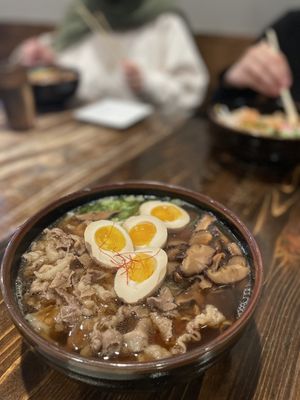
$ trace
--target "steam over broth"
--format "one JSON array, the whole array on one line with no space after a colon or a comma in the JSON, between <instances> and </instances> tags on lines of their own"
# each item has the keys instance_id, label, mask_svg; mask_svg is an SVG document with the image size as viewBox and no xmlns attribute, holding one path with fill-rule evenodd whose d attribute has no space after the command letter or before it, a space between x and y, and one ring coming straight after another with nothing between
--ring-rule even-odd
<instances>
[{"instance_id":1,"label":"steam over broth","mask_svg":"<svg viewBox=\"0 0 300 400\"><path fill-rule=\"evenodd\" d=\"M244 311L251 293L251 276L247 254L231 231L212 214L180 200L150 196L118 196L104 198L77 208L43 231L24 255L17 282L17 290L20 306L27 320L39 334L70 351L86 357L93 357L105 360L136 361L146 361L168 357L188 351L196 346L209 342L230 326Z\"/></svg>"}]
</instances>

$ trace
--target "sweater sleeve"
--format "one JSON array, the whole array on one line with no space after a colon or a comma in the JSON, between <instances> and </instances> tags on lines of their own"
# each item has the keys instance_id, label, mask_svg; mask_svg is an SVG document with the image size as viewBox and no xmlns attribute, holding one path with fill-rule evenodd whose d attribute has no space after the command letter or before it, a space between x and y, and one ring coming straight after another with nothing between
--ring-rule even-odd
<instances>
[{"instance_id":1,"label":"sweater sleeve","mask_svg":"<svg viewBox=\"0 0 300 400\"><path fill-rule=\"evenodd\" d=\"M168 19L164 21L166 23L160 28L162 29L161 40L164 41L163 46L165 50L161 58L161 63L159 68L155 69L144 69L144 94L150 101L168 111L179 110L189 111L200 105L204 98L206 91L209 79L207 70L191 35L184 21L180 16L174 15L168 15Z\"/></svg>"}]
</instances>

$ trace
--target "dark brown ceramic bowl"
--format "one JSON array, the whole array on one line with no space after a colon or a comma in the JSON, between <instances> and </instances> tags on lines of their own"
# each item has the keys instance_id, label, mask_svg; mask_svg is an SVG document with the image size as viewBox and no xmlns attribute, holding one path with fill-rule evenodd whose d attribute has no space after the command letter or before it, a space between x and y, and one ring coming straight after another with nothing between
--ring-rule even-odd
<instances>
[{"instance_id":1,"label":"dark brown ceramic bowl","mask_svg":"<svg viewBox=\"0 0 300 400\"><path fill-rule=\"evenodd\" d=\"M151 182L131 182L106 185L77 192L56 201L37 213L18 229L7 247L2 263L1 276L1 288L6 305L13 321L27 342L51 365L67 375L82 381L105 387L115 388L138 389L155 388L156 385L175 383L179 380L190 380L205 370L234 345L242 333L252 315L257 304L262 285L262 262L260 253L254 238L245 226L233 213L217 202L201 194L177 187ZM41 231L69 211L78 206L102 197L121 194L141 194L163 196L168 196L184 200L205 210L211 211L225 224L230 228L246 251L251 267L252 293L246 308L241 317L215 339L210 342L184 354L156 361L146 362L111 362L85 358L68 352L38 335L25 319L18 305L15 288L16 279L22 255Z\"/></svg>"},{"instance_id":2,"label":"dark brown ceramic bowl","mask_svg":"<svg viewBox=\"0 0 300 400\"><path fill-rule=\"evenodd\" d=\"M265 137L244 132L225 126L218 121L213 108L211 108L208 113L211 126L211 132L216 146L226 150L233 154L239 158L251 162L255 162L263 164L271 163L272 164L294 164L300 161L300 139L286 139L271 137ZM274 109L268 112L272 112L276 110Z\"/></svg>"},{"instance_id":3,"label":"dark brown ceramic bowl","mask_svg":"<svg viewBox=\"0 0 300 400\"><path fill-rule=\"evenodd\" d=\"M40 66L38 67L34 67L28 70L29 81L31 84L33 90L35 101L38 107L61 106L71 99L75 95L79 82L79 73L75 69L58 66ZM54 70L57 75L57 79L47 79L47 78L35 80L30 76L34 76L34 72L47 71L47 69Z\"/></svg>"}]
</instances>

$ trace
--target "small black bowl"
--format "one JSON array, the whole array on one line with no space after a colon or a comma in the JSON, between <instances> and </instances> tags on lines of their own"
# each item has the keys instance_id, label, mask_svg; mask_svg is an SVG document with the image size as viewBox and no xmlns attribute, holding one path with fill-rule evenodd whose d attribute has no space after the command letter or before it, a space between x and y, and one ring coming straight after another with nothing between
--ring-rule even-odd
<instances>
[{"instance_id":1,"label":"small black bowl","mask_svg":"<svg viewBox=\"0 0 300 400\"><path fill-rule=\"evenodd\" d=\"M57 66L40 66L32 68L28 71L29 81L32 87L36 104L39 107L43 107L62 106L75 95L79 82L79 73L74 69ZM38 71L45 71L46 75L47 70L54 71L58 73L58 79L44 79L34 80L34 73Z\"/></svg>"},{"instance_id":2,"label":"small black bowl","mask_svg":"<svg viewBox=\"0 0 300 400\"><path fill-rule=\"evenodd\" d=\"M280 164L290 165L299 162L300 158L300 138L295 138L287 139L272 137L266 137L243 132L239 130L228 127L219 122L215 112L213 105L208 111L208 115L210 122L210 129L216 147L223 149L231 153L236 157L249 162L254 162L260 164ZM269 103L265 104L253 104L249 105L262 113L272 113L281 109L274 103ZM227 104L228 108L232 110L248 105L239 103L241 104Z\"/></svg>"}]
</instances>

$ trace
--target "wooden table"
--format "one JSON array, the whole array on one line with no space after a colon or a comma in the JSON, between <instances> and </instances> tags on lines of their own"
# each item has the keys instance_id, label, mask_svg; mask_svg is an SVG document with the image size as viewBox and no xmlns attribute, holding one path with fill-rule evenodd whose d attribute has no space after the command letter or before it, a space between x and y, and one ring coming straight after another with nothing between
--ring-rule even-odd
<instances>
[{"instance_id":1,"label":"wooden table","mask_svg":"<svg viewBox=\"0 0 300 400\"><path fill-rule=\"evenodd\" d=\"M236 399L295 400L300 399L300 192L300 165L287 170L265 168L241 163L222 153L216 153L211 143L207 122L202 119L191 119L183 124L180 118L167 119L156 116L124 132L119 132L74 122L68 112L41 117L35 130L24 133L13 133L3 127L0 133L0 213L2 252L5 247L5 238L21 223L34 212L57 197L85 186L120 180L137 179L157 180L180 185L205 193L220 201L233 210L255 234L263 254L265 273L264 291L254 318L240 341L229 354L197 380L168 389L144 393L109 393L74 381L51 369L35 355L23 341L11 323L4 304L0 297L0 400L68 400L140 400L185 400Z\"/></svg>"}]
</instances>

